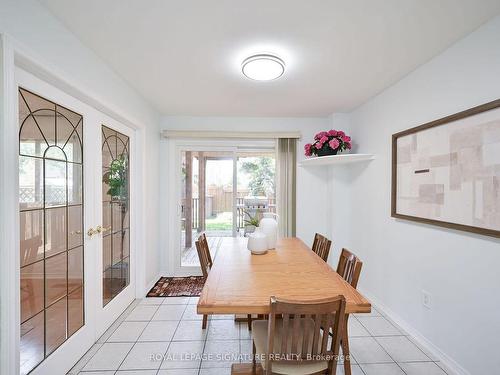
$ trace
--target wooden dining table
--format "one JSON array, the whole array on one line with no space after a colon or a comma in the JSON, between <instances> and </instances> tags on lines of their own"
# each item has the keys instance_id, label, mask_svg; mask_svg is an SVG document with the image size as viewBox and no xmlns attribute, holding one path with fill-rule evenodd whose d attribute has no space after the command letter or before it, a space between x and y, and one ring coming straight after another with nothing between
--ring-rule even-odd
<instances>
[{"instance_id":1,"label":"wooden dining table","mask_svg":"<svg viewBox=\"0 0 500 375\"><path fill-rule=\"evenodd\" d=\"M262 255L253 255L246 248L247 238L226 238L222 243L217 253L201 294L197 307L198 314L268 314L270 310L270 296L286 299L306 301L344 295L346 302L346 313L369 313L371 309L371 304L364 296L351 286L301 240L297 238L285 238L279 239L276 248Z\"/></svg>"}]
</instances>

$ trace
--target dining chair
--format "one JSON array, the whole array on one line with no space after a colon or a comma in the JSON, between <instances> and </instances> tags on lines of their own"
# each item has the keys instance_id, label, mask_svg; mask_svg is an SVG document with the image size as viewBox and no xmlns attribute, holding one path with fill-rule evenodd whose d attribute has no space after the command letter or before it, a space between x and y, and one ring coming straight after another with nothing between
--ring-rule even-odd
<instances>
[{"instance_id":1,"label":"dining chair","mask_svg":"<svg viewBox=\"0 0 500 375\"><path fill-rule=\"evenodd\" d=\"M347 282L356 290L359 279L363 263L358 257L347 249L343 248L340 255L336 272ZM351 375L350 354L348 335L348 315L345 315L343 333L341 340L341 345L344 358L344 371L345 375Z\"/></svg>"},{"instance_id":2,"label":"dining chair","mask_svg":"<svg viewBox=\"0 0 500 375\"><path fill-rule=\"evenodd\" d=\"M357 286L361 271L363 263L355 254L344 248L343 248L340 255L339 260L337 267L337 273L354 288L357 288Z\"/></svg>"},{"instance_id":3,"label":"dining chair","mask_svg":"<svg viewBox=\"0 0 500 375\"><path fill-rule=\"evenodd\" d=\"M258 373L262 371L264 375L277 374L336 374L336 371L346 303L344 296L340 295L336 297L312 301L297 301L287 300L271 297L270 302L270 312L268 320L255 320L252 324L253 348L253 374ZM330 331L334 333L331 340L322 333ZM257 368L256 357L261 358L261 368ZM233 375L237 373L232 371Z\"/></svg>"},{"instance_id":4,"label":"dining chair","mask_svg":"<svg viewBox=\"0 0 500 375\"><path fill-rule=\"evenodd\" d=\"M320 257L326 262L327 262L331 246L331 241L329 240L324 236L318 233L316 233L314 239L312 247L312 250Z\"/></svg>"},{"instance_id":5,"label":"dining chair","mask_svg":"<svg viewBox=\"0 0 500 375\"><path fill-rule=\"evenodd\" d=\"M202 271L203 277L207 278L210 271L213 266L213 263L207 239L205 233L202 233L195 242L195 244L197 251L200 264ZM204 314L202 322L202 329L206 329L208 320L208 315ZM247 315L248 329L251 330L252 315Z\"/></svg>"},{"instance_id":6,"label":"dining chair","mask_svg":"<svg viewBox=\"0 0 500 375\"><path fill-rule=\"evenodd\" d=\"M213 266L213 262L211 257L207 239L205 233L202 233L195 242L195 244L197 251L201 269L204 277L207 278L210 270ZM204 314L202 322L202 329L206 329L208 320L208 315Z\"/></svg>"}]
</instances>

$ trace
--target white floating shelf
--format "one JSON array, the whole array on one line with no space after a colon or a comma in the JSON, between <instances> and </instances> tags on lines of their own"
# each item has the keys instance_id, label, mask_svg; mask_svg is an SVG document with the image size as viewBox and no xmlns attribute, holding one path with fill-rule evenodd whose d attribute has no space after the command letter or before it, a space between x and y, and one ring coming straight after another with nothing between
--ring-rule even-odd
<instances>
[{"instance_id":1,"label":"white floating shelf","mask_svg":"<svg viewBox=\"0 0 500 375\"><path fill-rule=\"evenodd\" d=\"M334 155L318 157L311 157L303 160L298 163L299 166L313 166L332 165L336 165L354 163L369 161L374 159L376 155L370 154L341 154L339 155Z\"/></svg>"}]
</instances>

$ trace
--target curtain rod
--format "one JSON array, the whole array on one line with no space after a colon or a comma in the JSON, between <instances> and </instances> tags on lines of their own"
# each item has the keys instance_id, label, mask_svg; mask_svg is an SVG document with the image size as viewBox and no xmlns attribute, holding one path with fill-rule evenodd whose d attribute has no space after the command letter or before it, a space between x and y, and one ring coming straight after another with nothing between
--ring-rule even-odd
<instances>
[{"instance_id":1,"label":"curtain rod","mask_svg":"<svg viewBox=\"0 0 500 375\"><path fill-rule=\"evenodd\" d=\"M195 131L173 130L162 130L161 132L162 138L236 138L243 139L269 139L290 138L301 139L301 133L297 131L287 132L252 132L240 131L242 132L234 131Z\"/></svg>"}]
</instances>

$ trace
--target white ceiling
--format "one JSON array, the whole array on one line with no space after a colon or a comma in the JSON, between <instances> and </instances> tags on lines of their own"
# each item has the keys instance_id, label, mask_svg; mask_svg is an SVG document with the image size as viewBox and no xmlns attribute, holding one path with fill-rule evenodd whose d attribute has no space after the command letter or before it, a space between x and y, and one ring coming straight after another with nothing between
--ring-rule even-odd
<instances>
[{"instance_id":1,"label":"white ceiling","mask_svg":"<svg viewBox=\"0 0 500 375\"><path fill-rule=\"evenodd\" d=\"M395 82L500 12L500 0L210 0L147 0L82 0L78 1L56 0L40 0L72 31L164 115L231 116L323 116L336 112L350 111ZM287 67L284 77L272 82L253 82L241 75L240 64L245 57L260 52L273 52L285 60Z\"/></svg>"}]
</instances>

